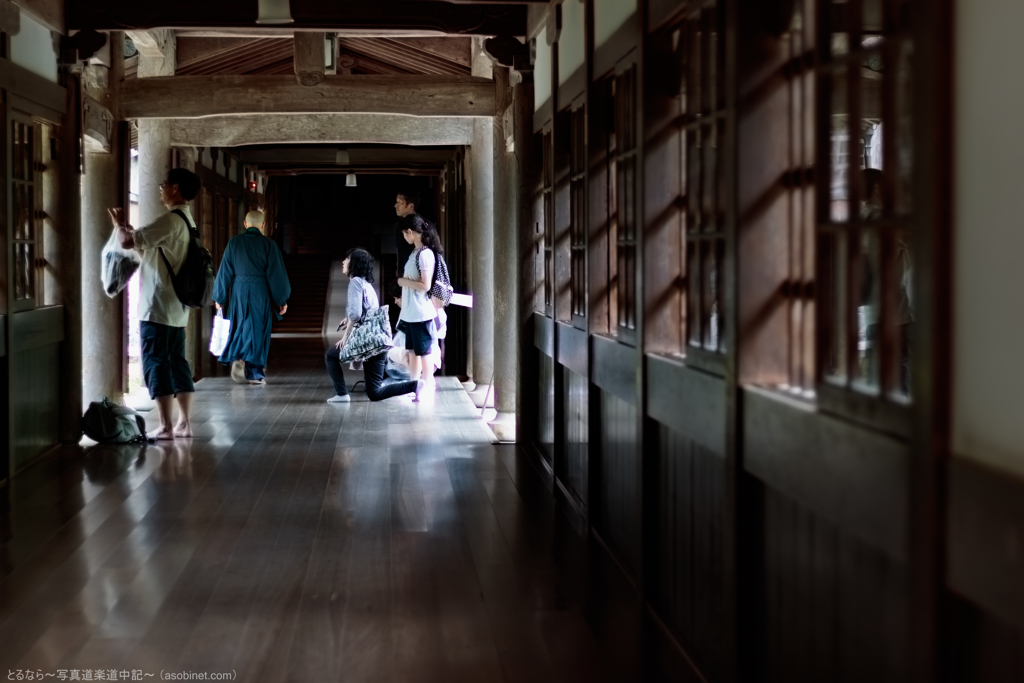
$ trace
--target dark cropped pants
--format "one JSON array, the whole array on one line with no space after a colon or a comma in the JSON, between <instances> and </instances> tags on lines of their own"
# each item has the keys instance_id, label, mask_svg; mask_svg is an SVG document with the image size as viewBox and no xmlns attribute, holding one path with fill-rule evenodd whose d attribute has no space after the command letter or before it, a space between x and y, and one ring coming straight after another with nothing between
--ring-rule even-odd
<instances>
[{"instance_id":1,"label":"dark cropped pants","mask_svg":"<svg viewBox=\"0 0 1024 683\"><path fill-rule=\"evenodd\" d=\"M149 321L140 321L140 335L143 371L145 382L152 398L195 391L191 368L185 354L185 327L173 327Z\"/></svg>"},{"instance_id":2,"label":"dark cropped pants","mask_svg":"<svg viewBox=\"0 0 1024 683\"><path fill-rule=\"evenodd\" d=\"M394 382L384 383L386 353L382 353L363 362L363 368L367 394L368 398L372 401L379 401L391 397L415 392L417 381ZM329 375L333 381L336 394L343 396L349 393L344 376L338 348L332 345L325 354L325 361Z\"/></svg>"}]
</instances>

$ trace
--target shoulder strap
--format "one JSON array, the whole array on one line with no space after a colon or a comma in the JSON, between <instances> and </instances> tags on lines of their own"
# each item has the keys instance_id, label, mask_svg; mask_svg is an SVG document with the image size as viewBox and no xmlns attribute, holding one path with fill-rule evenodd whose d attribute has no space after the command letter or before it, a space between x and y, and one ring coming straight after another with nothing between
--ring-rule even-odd
<instances>
[{"instance_id":1,"label":"shoulder strap","mask_svg":"<svg viewBox=\"0 0 1024 683\"><path fill-rule=\"evenodd\" d=\"M187 226L191 230L197 230L197 228L188 218L182 210L178 209L174 209L171 213L175 214L184 220Z\"/></svg>"},{"instance_id":2,"label":"shoulder strap","mask_svg":"<svg viewBox=\"0 0 1024 683\"><path fill-rule=\"evenodd\" d=\"M190 232L194 230L198 232L196 227L191 223L183 211L179 209L174 209L171 213L178 215L186 224L186 225ZM159 250L161 257L172 279L176 276L173 269L162 248L162 246Z\"/></svg>"}]
</instances>

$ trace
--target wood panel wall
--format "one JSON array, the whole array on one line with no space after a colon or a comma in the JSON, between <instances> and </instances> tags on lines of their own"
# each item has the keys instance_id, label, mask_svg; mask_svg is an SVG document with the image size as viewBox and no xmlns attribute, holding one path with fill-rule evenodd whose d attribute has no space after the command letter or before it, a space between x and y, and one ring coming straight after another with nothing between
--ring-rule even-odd
<instances>
[{"instance_id":1,"label":"wood panel wall","mask_svg":"<svg viewBox=\"0 0 1024 683\"><path fill-rule=\"evenodd\" d=\"M1024 482L947 459L948 386L926 378L936 393L918 397L899 429L858 396L859 413L816 398L814 304L827 294L814 291L813 201L819 177L799 149L813 139L828 144L828 135L812 130L828 112L815 101L813 40L789 41L794 26L806 26L811 39L830 2L718 0L725 13L725 107L723 180L725 352L718 356L686 348L686 200L678 188L697 160L682 161L686 120L672 87L675 32L698 8L681 0L639 0L637 17L598 50L589 35L585 85L559 93L516 143L529 151L522 202L533 213L523 223L523 300L533 312L530 345L540 365L523 364L524 434L536 444L564 510L618 578L592 591L594 628L620 668L639 647L626 633L644 632L643 663L617 672L633 680L770 681L1024 681ZM942 214L950 170L948 120L933 113L950 109L947 73L950 2L916 3L910 13L915 44L917 140L915 196L935 200L915 218L914 237L923 282L938 283L949 264ZM636 285L643 314L635 334L617 335L613 312L614 242L608 227L613 188L607 144L613 127L609 76L631 65L638 69L638 214L641 218ZM586 106L588 319L565 315L570 281L565 177L569 110ZM937 285L923 298L916 373L948 372L947 294ZM552 220L554 307L543 306L545 220ZM544 213L540 164L545 154L553 160L554 212ZM595 0L587 0L588 31L593 29ZM636 620L632 627L607 620Z\"/></svg>"}]
</instances>

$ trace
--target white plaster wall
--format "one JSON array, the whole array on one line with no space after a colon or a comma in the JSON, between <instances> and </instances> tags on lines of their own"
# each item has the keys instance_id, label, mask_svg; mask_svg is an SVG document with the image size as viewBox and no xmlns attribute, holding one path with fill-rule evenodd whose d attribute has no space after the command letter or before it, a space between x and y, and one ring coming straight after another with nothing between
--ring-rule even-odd
<instances>
[{"instance_id":1,"label":"white plaster wall","mask_svg":"<svg viewBox=\"0 0 1024 683\"><path fill-rule=\"evenodd\" d=\"M953 448L956 455L1024 474L1024 204L1024 59L1024 43L1019 36L1024 22L1024 3L1019 0L957 0L955 22L955 77L954 349Z\"/></svg>"},{"instance_id":2,"label":"white plaster wall","mask_svg":"<svg viewBox=\"0 0 1024 683\"><path fill-rule=\"evenodd\" d=\"M22 10L20 14L20 33L11 37L11 60L16 64L54 83L58 82L58 68L57 57L49 29Z\"/></svg>"},{"instance_id":3,"label":"white plaster wall","mask_svg":"<svg viewBox=\"0 0 1024 683\"><path fill-rule=\"evenodd\" d=\"M559 36L558 47L558 75L559 85L564 84L585 62L585 4L579 0L565 0L562 4L562 29Z\"/></svg>"},{"instance_id":4,"label":"white plaster wall","mask_svg":"<svg viewBox=\"0 0 1024 683\"><path fill-rule=\"evenodd\" d=\"M637 0L596 0L594 7L594 23L595 43L598 48L610 39L621 26L632 16L637 12Z\"/></svg>"},{"instance_id":5,"label":"white plaster wall","mask_svg":"<svg viewBox=\"0 0 1024 683\"><path fill-rule=\"evenodd\" d=\"M535 89L535 110L539 110L552 96L552 80L551 76L552 66L552 48L547 42L547 29L545 26L538 34L536 38L536 54L534 67Z\"/></svg>"}]
</instances>

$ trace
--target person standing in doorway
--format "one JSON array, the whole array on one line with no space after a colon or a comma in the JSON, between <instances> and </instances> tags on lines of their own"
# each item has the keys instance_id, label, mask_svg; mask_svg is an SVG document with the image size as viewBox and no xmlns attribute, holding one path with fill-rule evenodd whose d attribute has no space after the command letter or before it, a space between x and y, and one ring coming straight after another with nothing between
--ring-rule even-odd
<instances>
[{"instance_id":1,"label":"person standing in doorway","mask_svg":"<svg viewBox=\"0 0 1024 683\"><path fill-rule=\"evenodd\" d=\"M409 216L419 216L427 228L437 237L437 232L436 226L428 220L419 215L417 207L420 206L422 198L419 192L411 188L404 188L398 192L396 199L395 210L401 220ZM405 238L403 223L400 219L395 237L397 260L397 268L396 277L402 278L410 255L415 248ZM435 333L440 330L445 329L447 317L442 308L437 314L434 326ZM435 339L439 349L439 358L442 368L444 364L445 344L444 336ZM440 245L440 238L436 237L438 246ZM435 254L444 253L439 251Z\"/></svg>"},{"instance_id":2,"label":"person standing in doorway","mask_svg":"<svg viewBox=\"0 0 1024 683\"><path fill-rule=\"evenodd\" d=\"M402 301L398 329L405 334L407 350L411 352L410 363L411 380L420 380L422 373L432 373L428 358L431 354L434 341L434 321L437 316L437 311L428 293L431 286L437 255L442 252L438 236L430 224L417 215L408 215L400 223L405 240L414 248L405 265L403 276L397 282L402 288ZM417 387L415 401L419 400L422 384Z\"/></svg>"},{"instance_id":3,"label":"person standing in doorway","mask_svg":"<svg viewBox=\"0 0 1024 683\"><path fill-rule=\"evenodd\" d=\"M193 436L190 419L194 387L191 368L185 354L185 329L189 320L189 310L178 298L174 289L170 268L176 273L184 263L189 243L189 227L195 225L187 203L196 197L201 187L198 176L184 168L175 168L170 171L166 180L159 185L160 202L169 210L150 225L136 229L127 223L124 208L111 208L109 212L123 248L137 250L141 256L140 275L141 283L138 310L144 378L151 397L157 404L160 426L153 436L157 439L187 438ZM178 403L178 421L172 425L174 400Z\"/></svg>"},{"instance_id":4,"label":"person standing in doorway","mask_svg":"<svg viewBox=\"0 0 1024 683\"><path fill-rule=\"evenodd\" d=\"M395 205L396 215L400 218L395 236L395 243L397 255L396 272L396 277L402 278L409 256L413 250L413 246L405 240L402 218L417 215L417 208L421 202L420 193L410 188L404 188L398 192Z\"/></svg>"},{"instance_id":5,"label":"person standing in doorway","mask_svg":"<svg viewBox=\"0 0 1024 683\"><path fill-rule=\"evenodd\" d=\"M245 220L246 231L232 238L226 247L214 285L213 298L218 308L226 307L225 315L231 322L229 337L220 361L232 365L231 376L238 383L265 384L266 378L265 369L269 352L272 324L275 314L279 320L287 311L287 302L291 292L290 284L281 253L275 242L265 236L265 218L263 212L254 210L247 213Z\"/></svg>"}]
</instances>

